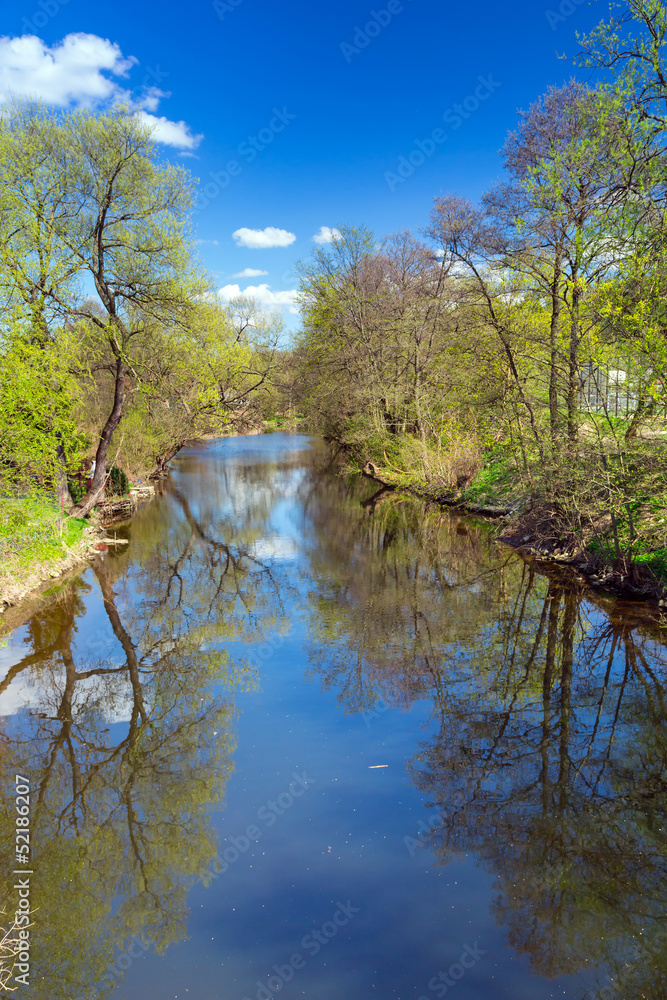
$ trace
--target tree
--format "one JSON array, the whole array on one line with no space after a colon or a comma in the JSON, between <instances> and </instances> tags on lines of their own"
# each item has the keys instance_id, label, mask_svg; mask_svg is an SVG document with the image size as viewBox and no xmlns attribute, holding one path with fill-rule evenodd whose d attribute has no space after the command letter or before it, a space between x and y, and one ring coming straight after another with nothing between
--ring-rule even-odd
<instances>
[{"instance_id":1,"label":"tree","mask_svg":"<svg viewBox=\"0 0 667 1000\"><path fill-rule=\"evenodd\" d=\"M208 300L191 303L184 321L168 323L147 316L132 341L129 362L132 391L126 395L123 429L118 448L118 460L132 475L164 475L167 464L188 441L205 434L220 434L232 427L241 429L258 421L257 401L260 394L268 391L277 368L276 351L282 321L265 317L253 303L245 302L227 306ZM105 331L86 320L77 325L80 372L93 374L85 388L83 404L76 413L80 423L92 433L103 422L113 402L115 359Z\"/></svg>"},{"instance_id":2,"label":"tree","mask_svg":"<svg viewBox=\"0 0 667 1000\"><path fill-rule=\"evenodd\" d=\"M68 468L78 456L69 453L69 439L63 424L51 420L54 408L69 416L68 392L71 382L59 363L60 345L56 345L63 310L71 302L79 266L76 254L61 241L60 233L74 224L78 207L73 190L72 180L76 167L72 152L63 140L62 122L41 105L11 102L4 107L0 120L0 296L4 315L4 337L6 345L17 339L24 339L25 379L33 379L33 391L25 400L34 415L36 401L46 394L54 398L33 421L35 428L40 427L40 459L44 460L49 449L53 449L53 461L49 461L49 471L62 504L71 504L67 483ZM68 385L59 383L54 377L58 369ZM26 389L24 378L16 369L14 374ZM34 347L43 350L45 357L40 359ZM44 433L52 438L47 450ZM44 381L39 385L40 368ZM20 465L26 459L15 458ZM6 385L5 394L13 391Z\"/></svg>"},{"instance_id":3,"label":"tree","mask_svg":"<svg viewBox=\"0 0 667 1000\"><path fill-rule=\"evenodd\" d=\"M664 49L667 42L667 16L664 5L658 0L630 0L615 7L620 11L580 40L583 51L578 61L586 67L614 73L601 87L623 110L626 140L622 149L614 151L620 169L619 188L623 196L621 210L608 220L609 238L622 248L618 272L603 286L595 304L600 325L606 328L610 339L621 345L628 359L628 389L637 395L637 405L625 440L636 439L640 426L664 406L664 331L663 300L667 272L665 268L665 213L667 206L664 183L667 80Z\"/></svg>"},{"instance_id":4,"label":"tree","mask_svg":"<svg viewBox=\"0 0 667 1000\"><path fill-rule=\"evenodd\" d=\"M203 284L193 269L187 211L192 202L192 181L183 168L161 165L149 129L123 108L101 116L81 111L66 118L66 140L78 165L73 187L80 205L75 224L62 230L61 239L78 260L81 271L92 279L103 313L83 303L70 312L96 327L106 340L112 359L109 366L113 387L113 403L101 430L95 457L95 471L85 497L71 510L75 516L85 515L92 509L104 489L107 458L112 439L123 417L127 395L136 385L138 376L132 360L133 343L150 329L150 324L185 327L195 297L203 292Z\"/></svg>"},{"instance_id":5,"label":"tree","mask_svg":"<svg viewBox=\"0 0 667 1000\"><path fill-rule=\"evenodd\" d=\"M382 421L383 361L386 346L378 325L377 313L379 305L381 277L374 265L375 238L367 228L342 227L340 239L335 240L326 248L314 248L311 262L300 265L300 295L305 333L298 346L305 385L303 394L320 418L324 434L338 435L352 414L363 408Z\"/></svg>"},{"instance_id":6,"label":"tree","mask_svg":"<svg viewBox=\"0 0 667 1000\"><path fill-rule=\"evenodd\" d=\"M620 250L609 240L609 217L619 203L623 165L613 157L623 131L619 105L606 95L573 82L561 88L554 88L520 115L519 127L509 135L502 152L511 180L484 197L484 212L451 198L437 200L431 217L430 236L441 248L466 267L486 305L488 318L503 343L516 391L529 416L532 433L540 451L542 431L539 412L547 395L552 443L559 441L559 395L564 396L567 434L571 447L577 444L581 351L591 328L582 311L585 296L613 270ZM548 349L548 394L538 391L532 399L516 357L522 337L516 322L524 320L526 300L532 298L535 304L547 303L548 335L538 329L527 337ZM508 294L519 297L514 309L508 306ZM560 334L566 316L568 320L567 334Z\"/></svg>"},{"instance_id":7,"label":"tree","mask_svg":"<svg viewBox=\"0 0 667 1000\"><path fill-rule=\"evenodd\" d=\"M667 106L667 67L665 63L667 40L667 12L661 0L626 0L613 6L620 11L598 25L590 34L578 38L583 51L578 58L579 63L588 68L596 68L613 71L614 87L620 89L651 123L658 134L664 131Z\"/></svg>"},{"instance_id":8,"label":"tree","mask_svg":"<svg viewBox=\"0 0 667 1000\"><path fill-rule=\"evenodd\" d=\"M502 404L511 411L518 405L528 419L532 437L541 459L544 455L543 436L534 400L527 385L534 372L527 346L526 319L530 326L532 315L527 316L521 288L506 280L502 270L506 248L497 229L482 211L466 200L455 196L446 196L436 200L427 232L443 256L456 265L456 278L463 287L462 299L481 324L489 327L496 333L502 353L504 374L507 387ZM529 467L523 444L524 466ZM519 418L516 424L521 435L521 424Z\"/></svg>"},{"instance_id":9,"label":"tree","mask_svg":"<svg viewBox=\"0 0 667 1000\"><path fill-rule=\"evenodd\" d=\"M70 371L75 346L70 339L60 334L51 342L35 342L31 335L15 323L6 327L0 340L0 461L4 483L23 489L32 481L48 487L57 483L59 496L64 505L69 494L66 483L67 472L79 462L85 452L85 440L78 430L73 414L81 395L81 387Z\"/></svg>"},{"instance_id":10,"label":"tree","mask_svg":"<svg viewBox=\"0 0 667 1000\"><path fill-rule=\"evenodd\" d=\"M451 280L451 259L442 258L407 230L388 236L378 246L369 231L344 228L330 249L315 251L311 262L302 266L303 333L295 352L298 391L308 413L326 435L362 451L371 440L378 454L398 464L402 450L444 481L471 478L469 466L456 473L443 462L441 451L443 439L457 420L473 423L472 408L482 394L470 376L466 363L475 356L488 362L484 392L497 392L497 366L485 340L465 320L459 305L457 283Z\"/></svg>"},{"instance_id":11,"label":"tree","mask_svg":"<svg viewBox=\"0 0 667 1000\"><path fill-rule=\"evenodd\" d=\"M163 473L167 463L187 439L254 420L258 395L269 393L282 326L278 320L265 318L253 303L243 300L223 307L195 259L189 214L194 181L185 170L162 163L148 127L125 107L101 115L87 111L55 113L39 105L17 103L0 118L0 295L4 309L6 344L20 333L26 343L22 363L35 362L18 383L44 376L44 386L32 395L43 404L44 388L59 400L44 408L43 431L50 434L56 457L49 467L63 504L69 499L66 474L79 465L83 430L95 443L95 471L85 496L71 509L74 515L87 515L103 492L113 438L123 419L131 420L116 452L126 455L136 474ZM15 466L26 462L24 453L8 456ZM57 426L47 427L55 406L59 413ZM65 343L68 347L66 367L60 356ZM54 381L56 369L64 380L61 387ZM40 362L32 346L45 352Z\"/></svg>"}]
</instances>

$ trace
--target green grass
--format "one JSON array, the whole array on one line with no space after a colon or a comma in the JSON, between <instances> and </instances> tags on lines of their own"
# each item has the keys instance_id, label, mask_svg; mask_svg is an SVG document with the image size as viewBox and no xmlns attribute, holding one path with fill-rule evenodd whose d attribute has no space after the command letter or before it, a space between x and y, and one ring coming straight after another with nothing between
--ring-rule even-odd
<instances>
[{"instance_id":1,"label":"green grass","mask_svg":"<svg viewBox=\"0 0 667 1000\"><path fill-rule=\"evenodd\" d=\"M647 566L661 582L667 584L667 548L663 548L647 553L641 553L635 556L635 562L639 565Z\"/></svg>"},{"instance_id":2,"label":"green grass","mask_svg":"<svg viewBox=\"0 0 667 1000\"><path fill-rule=\"evenodd\" d=\"M602 431L608 431L610 425L618 433L624 433L630 426L632 422L632 415L628 416L615 416L610 414L608 417L603 413L595 413L587 414L588 419L592 419Z\"/></svg>"},{"instance_id":3,"label":"green grass","mask_svg":"<svg viewBox=\"0 0 667 1000\"><path fill-rule=\"evenodd\" d=\"M496 458L486 463L463 493L464 499L472 503L489 503L502 505L503 502L514 498L517 493L517 485L518 479L515 465L510 459Z\"/></svg>"},{"instance_id":4,"label":"green grass","mask_svg":"<svg viewBox=\"0 0 667 1000\"><path fill-rule=\"evenodd\" d=\"M35 496L18 498L0 497L0 582L5 582L20 575L24 576L38 566L54 564L63 559L80 541L86 528L86 520L63 517L60 507L48 498Z\"/></svg>"}]
</instances>

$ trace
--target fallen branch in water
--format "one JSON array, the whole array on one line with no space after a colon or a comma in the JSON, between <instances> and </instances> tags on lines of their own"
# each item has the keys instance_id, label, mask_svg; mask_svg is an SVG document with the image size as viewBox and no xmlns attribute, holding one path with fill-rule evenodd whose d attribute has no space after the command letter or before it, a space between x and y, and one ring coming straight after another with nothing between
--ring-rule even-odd
<instances>
[{"instance_id":1,"label":"fallen branch in water","mask_svg":"<svg viewBox=\"0 0 667 1000\"><path fill-rule=\"evenodd\" d=\"M362 470L363 475L376 481L386 487L396 489L406 489L421 497L463 513L468 513L495 518L506 517L513 513L512 508L477 504L468 502L459 495L431 488L426 485L418 485L410 481L405 473L394 474L393 470L381 469L369 460L364 466Z\"/></svg>"}]
</instances>

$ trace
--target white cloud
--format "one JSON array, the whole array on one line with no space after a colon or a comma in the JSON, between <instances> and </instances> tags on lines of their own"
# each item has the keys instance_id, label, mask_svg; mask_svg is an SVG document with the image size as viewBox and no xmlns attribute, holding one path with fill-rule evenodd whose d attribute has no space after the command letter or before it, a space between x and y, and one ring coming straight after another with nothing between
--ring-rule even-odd
<instances>
[{"instance_id":1,"label":"white cloud","mask_svg":"<svg viewBox=\"0 0 667 1000\"><path fill-rule=\"evenodd\" d=\"M267 271L248 267L242 271L238 273L233 275L233 277L240 278L248 278L253 277L264 276L269 275Z\"/></svg>"},{"instance_id":2,"label":"white cloud","mask_svg":"<svg viewBox=\"0 0 667 1000\"><path fill-rule=\"evenodd\" d=\"M247 228L241 228L233 233L233 237L238 245L253 249L261 249L277 247L286 247L292 244L296 239L296 235L285 230L272 227L268 227L263 230L255 230Z\"/></svg>"},{"instance_id":3,"label":"white cloud","mask_svg":"<svg viewBox=\"0 0 667 1000\"><path fill-rule=\"evenodd\" d=\"M275 534L263 539L259 539L253 543L250 550L253 556L258 559L262 559L280 561L289 561L294 560L299 550L295 540L285 536Z\"/></svg>"},{"instance_id":4,"label":"white cloud","mask_svg":"<svg viewBox=\"0 0 667 1000\"><path fill-rule=\"evenodd\" d=\"M124 57L117 44L93 34L77 32L50 46L33 34L19 37L0 36L0 105L12 97L37 99L58 107L108 107L121 102L138 109L137 118L152 126L155 141L182 150L192 150L198 146L203 136L193 134L185 121L173 122L163 116L158 117L150 112L157 111L160 100L170 95L156 87L145 88L137 98L120 84L118 78L125 78L138 61L135 57Z\"/></svg>"},{"instance_id":5,"label":"white cloud","mask_svg":"<svg viewBox=\"0 0 667 1000\"><path fill-rule=\"evenodd\" d=\"M195 241L197 245L204 245L206 244L216 246L220 245L218 240L198 239Z\"/></svg>"},{"instance_id":6,"label":"white cloud","mask_svg":"<svg viewBox=\"0 0 667 1000\"><path fill-rule=\"evenodd\" d=\"M0 703L0 718L28 711L51 716L63 698L67 680L64 670L49 675L48 686L41 681L35 682L34 676L18 675L3 693ZM85 707L97 706L108 723L126 722L132 718L133 700L130 688L119 675L104 679L97 675L77 680L72 713L73 717ZM105 667L122 667L123 660L105 661Z\"/></svg>"},{"instance_id":7,"label":"white cloud","mask_svg":"<svg viewBox=\"0 0 667 1000\"><path fill-rule=\"evenodd\" d=\"M242 290L239 284L229 284L219 289L219 296L224 300L228 301L240 296L254 299L260 307L270 311L278 310L287 308L291 314L298 315L296 304L297 290L273 291L268 284L264 283L257 286L249 286Z\"/></svg>"},{"instance_id":8,"label":"white cloud","mask_svg":"<svg viewBox=\"0 0 667 1000\"><path fill-rule=\"evenodd\" d=\"M118 45L95 35L80 32L67 35L62 41L50 47L36 36L28 35L12 38L5 36L0 37L0 100L5 101L11 94L18 97L33 97L58 106L66 106L70 104L91 105L111 100L122 94L117 82L109 77L124 77L138 60L124 57Z\"/></svg>"},{"instance_id":9,"label":"white cloud","mask_svg":"<svg viewBox=\"0 0 667 1000\"><path fill-rule=\"evenodd\" d=\"M170 92L163 91L156 87L151 87L141 96L137 102L138 106L142 109L149 112L153 112L157 110L160 102L163 98L167 98L171 96Z\"/></svg>"},{"instance_id":10,"label":"white cloud","mask_svg":"<svg viewBox=\"0 0 667 1000\"><path fill-rule=\"evenodd\" d=\"M191 150L197 148L204 135L194 135L185 121L173 122L163 116L158 117L141 110L137 115L140 120L152 128L152 135L156 142L182 149Z\"/></svg>"},{"instance_id":11,"label":"white cloud","mask_svg":"<svg viewBox=\"0 0 667 1000\"><path fill-rule=\"evenodd\" d=\"M313 241L318 244L325 244L330 243L341 238L341 232L336 228L331 228L327 226L321 226L320 230L312 238Z\"/></svg>"}]
</instances>

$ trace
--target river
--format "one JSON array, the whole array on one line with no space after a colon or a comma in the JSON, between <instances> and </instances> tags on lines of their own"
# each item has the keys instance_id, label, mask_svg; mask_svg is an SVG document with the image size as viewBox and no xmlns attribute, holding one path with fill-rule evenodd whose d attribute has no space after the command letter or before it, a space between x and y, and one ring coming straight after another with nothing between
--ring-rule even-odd
<instances>
[{"instance_id":1,"label":"river","mask_svg":"<svg viewBox=\"0 0 667 1000\"><path fill-rule=\"evenodd\" d=\"M666 635L634 614L632 605L596 598L536 569L494 539L496 528L482 520L452 516L357 477L341 477L325 446L304 436L276 434L211 442L180 452L163 492L118 530L119 544L42 600L1 650L3 911L13 914L23 870L30 889L30 986L12 995L43 1000L377 1000L548 1000L656 1000L667 997ZM30 786L30 869L15 854L16 774Z\"/></svg>"}]
</instances>

